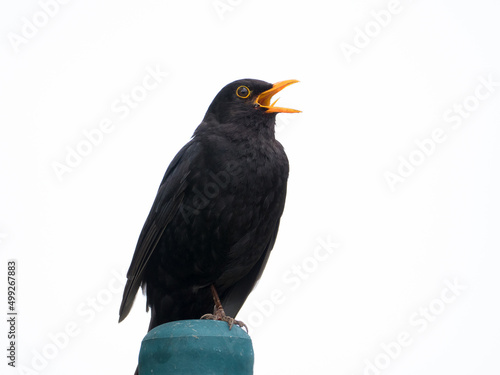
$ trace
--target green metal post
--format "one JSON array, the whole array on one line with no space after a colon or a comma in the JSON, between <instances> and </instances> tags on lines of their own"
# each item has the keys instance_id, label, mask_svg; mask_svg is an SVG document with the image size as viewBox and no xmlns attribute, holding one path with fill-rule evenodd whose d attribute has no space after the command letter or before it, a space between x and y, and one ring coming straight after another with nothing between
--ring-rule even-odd
<instances>
[{"instance_id":1,"label":"green metal post","mask_svg":"<svg viewBox=\"0 0 500 375\"><path fill-rule=\"evenodd\" d=\"M185 320L166 323L154 328L143 339L139 356L139 375L252 375L254 359L253 349L251 340L247 333L238 326L233 326L230 331L227 322L210 320Z\"/></svg>"}]
</instances>

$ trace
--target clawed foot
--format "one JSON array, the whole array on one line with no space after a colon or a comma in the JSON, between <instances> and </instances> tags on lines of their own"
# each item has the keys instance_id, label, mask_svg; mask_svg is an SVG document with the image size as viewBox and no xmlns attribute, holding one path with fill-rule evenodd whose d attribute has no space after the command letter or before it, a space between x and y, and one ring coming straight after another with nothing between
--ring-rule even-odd
<instances>
[{"instance_id":1,"label":"clawed foot","mask_svg":"<svg viewBox=\"0 0 500 375\"><path fill-rule=\"evenodd\" d=\"M248 328L245 323L244 323L229 316L227 316L222 308L214 308L214 313L212 314L207 314L203 315L200 319L218 320L227 322L230 330L235 325L245 329L248 334Z\"/></svg>"}]
</instances>

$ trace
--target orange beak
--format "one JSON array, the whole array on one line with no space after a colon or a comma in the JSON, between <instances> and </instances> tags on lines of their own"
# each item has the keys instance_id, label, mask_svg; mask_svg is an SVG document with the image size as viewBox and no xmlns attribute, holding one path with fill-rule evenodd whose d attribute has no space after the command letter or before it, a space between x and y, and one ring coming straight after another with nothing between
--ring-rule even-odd
<instances>
[{"instance_id":1,"label":"orange beak","mask_svg":"<svg viewBox=\"0 0 500 375\"><path fill-rule=\"evenodd\" d=\"M300 110L291 109L287 108L277 107L275 105L278 100L277 98L271 105L271 98L277 93L286 87L292 84L299 82L298 80L284 80L286 81L281 81L274 84L272 88L260 94L256 99L255 103L261 107L267 109L265 113L300 113Z\"/></svg>"}]
</instances>

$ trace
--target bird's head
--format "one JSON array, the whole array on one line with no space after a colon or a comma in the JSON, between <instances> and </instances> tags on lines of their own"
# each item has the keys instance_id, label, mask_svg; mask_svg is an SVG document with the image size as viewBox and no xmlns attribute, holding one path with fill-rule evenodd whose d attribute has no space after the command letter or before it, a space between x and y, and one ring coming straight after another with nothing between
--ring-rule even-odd
<instances>
[{"instance_id":1,"label":"bird's head","mask_svg":"<svg viewBox=\"0 0 500 375\"><path fill-rule=\"evenodd\" d=\"M210 106L205 116L205 120L213 118L220 123L244 122L249 124L270 123L274 123L276 113L297 113L302 111L276 106L277 99L271 102L273 96L289 85L298 82L297 80L289 80L278 82L274 84L259 80L253 79L241 79L228 84L217 94Z\"/></svg>"}]
</instances>

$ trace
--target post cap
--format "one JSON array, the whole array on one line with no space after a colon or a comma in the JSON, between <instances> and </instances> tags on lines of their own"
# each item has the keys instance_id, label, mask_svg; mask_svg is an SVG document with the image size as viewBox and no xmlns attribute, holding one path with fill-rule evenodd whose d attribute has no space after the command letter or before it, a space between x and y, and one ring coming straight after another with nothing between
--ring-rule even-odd
<instances>
[{"instance_id":1,"label":"post cap","mask_svg":"<svg viewBox=\"0 0 500 375\"><path fill-rule=\"evenodd\" d=\"M221 375L225 374L240 375L253 375L254 356L252 344L250 337L243 329L235 325L230 331L227 322L212 320L184 320L171 322L158 326L147 333L142 342L139 358L139 374L144 375L167 375L180 374Z\"/></svg>"}]
</instances>

